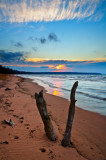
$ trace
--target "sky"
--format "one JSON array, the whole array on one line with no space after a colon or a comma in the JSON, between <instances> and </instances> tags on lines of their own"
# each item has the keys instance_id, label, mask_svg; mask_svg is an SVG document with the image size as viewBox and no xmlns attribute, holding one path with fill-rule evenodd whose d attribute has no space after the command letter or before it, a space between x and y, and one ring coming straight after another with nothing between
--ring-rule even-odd
<instances>
[{"instance_id":1,"label":"sky","mask_svg":"<svg viewBox=\"0 0 106 160\"><path fill-rule=\"evenodd\" d=\"M21 71L44 72L90 72L101 73L106 74L106 0L0 0L0 65L8 67Z\"/></svg>"}]
</instances>

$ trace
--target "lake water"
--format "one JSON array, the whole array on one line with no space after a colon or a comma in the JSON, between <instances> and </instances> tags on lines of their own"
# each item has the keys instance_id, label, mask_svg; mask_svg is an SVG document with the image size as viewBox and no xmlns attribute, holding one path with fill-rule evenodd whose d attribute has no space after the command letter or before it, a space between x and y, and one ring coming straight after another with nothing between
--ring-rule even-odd
<instances>
[{"instance_id":1,"label":"lake water","mask_svg":"<svg viewBox=\"0 0 106 160\"><path fill-rule=\"evenodd\" d=\"M76 100L77 100L76 104L77 106L86 110L87 110L99 113L103 115L106 115L106 75L90 74L51 74L35 74L31 75L19 75L22 77L28 78L32 79L32 81L37 83L42 86L46 89L48 93L62 97L66 98L66 99L70 100L70 92L73 85L75 81L78 81L78 87L76 91Z\"/></svg>"}]
</instances>

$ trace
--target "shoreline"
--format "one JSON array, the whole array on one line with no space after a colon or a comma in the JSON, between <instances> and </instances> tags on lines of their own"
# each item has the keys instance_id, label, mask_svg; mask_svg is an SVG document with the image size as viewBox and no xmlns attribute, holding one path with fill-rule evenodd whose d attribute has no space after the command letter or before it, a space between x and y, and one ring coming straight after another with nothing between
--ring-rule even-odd
<instances>
[{"instance_id":1,"label":"shoreline","mask_svg":"<svg viewBox=\"0 0 106 160\"><path fill-rule=\"evenodd\" d=\"M63 160L67 158L67 160L71 159L74 160L81 160L87 159L104 160L106 157L106 152L105 154L106 146L106 116L93 112L87 111L81 108L77 107L76 108L75 116L72 131L72 136L71 140L74 145L74 148L65 147L67 148L61 147L61 142L66 125L69 103L67 99L50 94L46 92L45 88L42 87L28 78L24 78L16 76L9 76L4 85L0 89L1 90L0 94L1 98L0 111L0 123L5 119L9 120L11 118L16 125L12 128L11 127L1 123L0 130L1 131L0 136L0 141L8 141L9 143L8 145L4 144L0 144L0 158L3 159L10 160L14 159L18 160L19 158L23 160L28 159L34 160L36 156L38 160L47 159ZM57 142L53 142L49 141L45 135L41 118L37 109L35 101L34 96L35 91L38 92L43 88L44 93L44 97L47 103L47 108L53 124L55 128L58 138ZM45 148L45 153L41 152L41 148ZM14 139L14 136L19 136L18 140ZM8 91L4 90L8 87L10 90ZM5 82L0 81L1 84ZM25 119L19 119L23 117Z\"/></svg>"},{"instance_id":2,"label":"shoreline","mask_svg":"<svg viewBox=\"0 0 106 160\"><path fill-rule=\"evenodd\" d=\"M27 79L33 83L34 83L39 86L43 88L44 91L45 89L46 94L48 94L58 97L62 98L68 101L69 102L70 102L68 98L63 97L56 95L54 95L48 92L45 87L41 86L39 83L35 82L33 82L33 79L29 78L25 78L25 79ZM106 115L104 115L98 112L88 110L80 107L76 105L76 107L83 110L91 113L92 115L92 113L102 116L106 117ZM23 78L24 80L24 77L14 75L17 77L22 78ZM70 92L71 94L71 90L70 88Z\"/></svg>"},{"instance_id":3,"label":"shoreline","mask_svg":"<svg viewBox=\"0 0 106 160\"><path fill-rule=\"evenodd\" d=\"M70 102L70 95L71 87L77 79L79 83L76 93L76 96L77 100L76 104L78 107L83 109L89 111L101 114L102 115L106 116L106 112L105 103L106 99L105 98L105 94L104 96L105 89L102 89L105 87L105 83L102 84L103 78L102 76L102 82L101 79L98 83L98 80L95 84L94 81L94 76L93 79L89 80L89 77L84 76L83 78L85 78L82 80L81 77L68 77L67 76L67 80L62 79L62 77L57 77L57 78L54 76L50 76L50 79L47 75L47 78L45 74L45 76L39 75L37 77L32 75L33 76L27 75L29 76L23 75L18 75L25 78L29 77L28 78L32 79L32 82L37 82L37 84L46 88L47 92L48 93L50 94L59 96L68 99ZM87 79L87 82L85 82L85 79ZM84 79L85 84L84 85L83 81ZM102 96L102 92L103 90L103 94ZM65 83L66 80L66 85ZM103 85L104 87L101 86ZM71 78L71 80L69 79ZM94 82L94 86L93 84ZM100 87L97 87L98 86Z\"/></svg>"}]
</instances>

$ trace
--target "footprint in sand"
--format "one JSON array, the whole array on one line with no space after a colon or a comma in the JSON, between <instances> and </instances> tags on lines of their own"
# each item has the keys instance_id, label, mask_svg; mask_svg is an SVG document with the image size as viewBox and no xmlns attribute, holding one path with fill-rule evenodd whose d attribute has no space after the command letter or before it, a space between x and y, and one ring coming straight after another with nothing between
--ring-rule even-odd
<instances>
[{"instance_id":1,"label":"footprint in sand","mask_svg":"<svg viewBox=\"0 0 106 160\"><path fill-rule=\"evenodd\" d=\"M20 117L20 119L24 119L24 117Z\"/></svg>"},{"instance_id":2,"label":"footprint in sand","mask_svg":"<svg viewBox=\"0 0 106 160\"><path fill-rule=\"evenodd\" d=\"M10 88L6 88L5 91L10 91L11 89Z\"/></svg>"},{"instance_id":3,"label":"footprint in sand","mask_svg":"<svg viewBox=\"0 0 106 160\"><path fill-rule=\"evenodd\" d=\"M16 115L12 115L17 118L20 116Z\"/></svg>"},{"instance_id":4,"label":"footprint in sand","mask_svg":"<svg viewBox=\"0 0 106 160\"><path fill-rule=\"evenodd\" d=\"M40 148L41 153L42 152L46 152L46 149L44 148Z\"/></svg>"},{"instance_id":5,"label":"footprint in sand","mask_svg":"<svg viewBox=\"0 0 106 160\"><path fill-rule=\"evenodd\" d=\"M30 126L30 124L23 124L26 126Z\"/></svg>"},{"instance_id":6,"label":"footprint in sand","mask_svg":"<svg viewBox=\"0 0 106 160\"><path fill-rule=\"evenodd\" d=\"M20 123L23 123L23 120L20 120Z\"/></svg>"},{"instance_id":7,"label":"footprint in sand","mask_svg":"<svg viewBox=\"0 0 106 160\"><path fill-rule=\"evenodd\" d=\"M0 142L0 144L8 144L8 141L3 141L5 142Z\"/></svg>"},{"instance_id":8,"label":"footprint in sand","mask_svg":"<svg viewBox=\"0 0 106 160\"><path fill-rule=\"evenodd\" d=\"M9 112L13 112L15 110L10 109L12 110L9 110Z\"/></svg>"},{"instance_id":9,"label":"footprint in sand","mask_svg":"<svg viewBox=\"0 0 106 160\"><path fill-rule=\"evenodd\" d=\"M34 129L32 130L30 130L29 135L30 136L33 138L34 136L34 132L37 130Z\"/></svg>"},{"instance_id":10,"label":"footprint in sand","mask_svg":"<svg viewBox=\"0 0 106 160\"><path fill-rule=\"evenodd\" d=\"M19 139L19 137L18 136L14 136L14 139Z\"/></svg>"},{"instance_id":11,"label":"footprint in sand","mask_svg":"<svg viewBox=\"0 0 106 160\"><path fill-rule=\"evenodd\" d=\"M49 149L49 154L48 154L50 159L54 159L56 156L51 149L50 151Z\"/></svg>"}]
</instances>

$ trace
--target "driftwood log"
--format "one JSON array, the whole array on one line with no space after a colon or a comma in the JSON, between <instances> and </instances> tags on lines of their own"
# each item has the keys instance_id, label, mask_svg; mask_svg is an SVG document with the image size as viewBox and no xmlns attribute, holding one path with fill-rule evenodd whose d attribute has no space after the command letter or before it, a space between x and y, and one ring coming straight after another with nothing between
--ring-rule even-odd
<instances>
[{"instance_id":1,"label":"driftwood log","mask_svg":"<svg viewBox=\"0 0 106 160\"><path fill-rule=\"evenodd\" d=\"M75 95L76 89L78 85L78 81L76 81L73 86L71 91L70 98L70 103L68 115L68 118L66 127L63 139L61 142L62 146L69 146L71 142L70 143L71 134L72 126L74 118L75 108L75 102L78 100L75 100Z\"/></svg>"},{"instance_id":2,"label":"driftwood log","mask_svg":"<svg viewBox=\"0 0 106 160\"><path fill-rule=\"evenodd\" d=\"M47 111L47 108L45 99L43 97L43 90L42 90L38 93L40 94L35 93L35 96L37 107L41 116L42 120L44 124L44 128L47 136L50 140L55 141L56 141L57 137L53 126L50 118Z\"/></svg>"}]
</instances>

